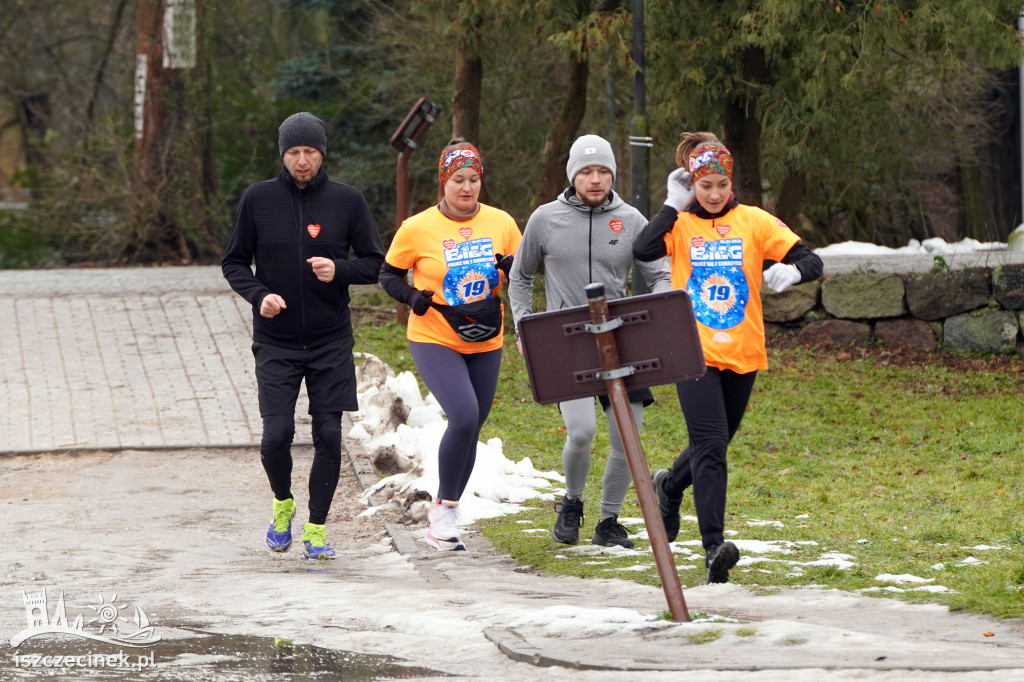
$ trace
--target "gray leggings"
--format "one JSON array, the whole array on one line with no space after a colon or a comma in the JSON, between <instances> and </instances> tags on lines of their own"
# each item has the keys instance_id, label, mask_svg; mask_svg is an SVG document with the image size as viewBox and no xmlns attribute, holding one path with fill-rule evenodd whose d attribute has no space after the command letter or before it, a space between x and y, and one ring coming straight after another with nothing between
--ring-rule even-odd
<instances>
[{"instance_id":1,"label":"gray leggings","mask_svg":"<svg viewBox=\"0 0 1024 682\"><path fill-rule=\"evenodd\" d=\"M558 403L567 431L567 436L562 455L563 469L566 480L567 496L577 499L582 497L591 462L591 451L596 431L595 399L589 397ZM600 519L618 515L632 480L620 434L610 407L606 412L609 429L610 450L604 473ZM643 402L631 402L630 405L637 428L643 423Z\"/></svg>"},{"instance_id":2,"label":"gray leggings","mask_svg":"<svg viewBox=\"0 0 1024 682\"><path fill-rule=\"evenodd\" d=\"M458 501L465 490L475 463L477 446L481 429L490 411L495 394L502 356L502 349L472 354L461 354L443 345L419 342L409 342L411 354L421 378L440 405L447 417L447 426L439 445L439 480L438 499Z\"/></svg>"}]
</instances>

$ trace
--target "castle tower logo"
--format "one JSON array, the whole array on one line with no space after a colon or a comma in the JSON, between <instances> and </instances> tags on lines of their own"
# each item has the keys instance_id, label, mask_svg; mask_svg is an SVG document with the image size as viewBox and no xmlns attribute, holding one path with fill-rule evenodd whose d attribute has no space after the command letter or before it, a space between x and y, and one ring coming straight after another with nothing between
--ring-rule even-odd
<instances>
[{"instance_id":1,"label":"castle tower logo","mask_svg":"<svg viewBox=\"0 0 1024 682\"><path fill-rule=\"evenodd\" d=\"M44 635L69 635L108 643L134 647L147 646L160 640L144 611L135 604L133 616L129 618L123 615L123 610L128 608L128 604L117 604L117 594L112 595L108 602L101 593L96 604L86 607L93 612L87 616L80 612L69 626L63 591L61 593L49 619L46 589L30 592L23 591L27 628L15 634L9 642L15 648L28 639Z\"/></svg>"}]
</instances>

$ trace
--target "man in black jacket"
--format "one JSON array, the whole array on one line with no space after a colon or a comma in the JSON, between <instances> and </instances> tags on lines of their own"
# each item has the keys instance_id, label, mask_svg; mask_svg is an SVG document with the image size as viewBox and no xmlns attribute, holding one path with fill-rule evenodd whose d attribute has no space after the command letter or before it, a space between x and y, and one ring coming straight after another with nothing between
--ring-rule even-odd
<instances>
[{"instance_id":1,"label":"man in black jacket","mask_svg":"<svg viewBox=\"0 0 1024 682\"><path fill-rule=\"evenodd\" d=\"M286 552L292 544L291 524L296 504L291 492L292 459L290 450L295 430L294 411L301 383L305 379L311 417L314 454L309 481L309 520L303 532L304 555L310 558L334 558L335 551L327 545L325 523L340 474L342 412L357 410L352 331L349 308L349 284L375 284L384 257L378 231L362 193L354 187L330 180L322 166L327 151L324 122L304 111L288 117L279 127L279 148L284 166L276 178L250 185L241 197L221 268L231 287L253 306L253 350L263 426L260 456L274 494L273 517L265 539L271 551Z\"/></svg>"}]
</instances>

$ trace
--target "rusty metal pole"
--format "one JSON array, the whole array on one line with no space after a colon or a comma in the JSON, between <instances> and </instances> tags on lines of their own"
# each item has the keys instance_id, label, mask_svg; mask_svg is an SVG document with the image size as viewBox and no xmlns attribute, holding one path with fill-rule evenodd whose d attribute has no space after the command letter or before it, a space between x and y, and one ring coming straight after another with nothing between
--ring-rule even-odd
<instances>
[{"instance_id":1,"label":"rusty metal pole","mask_svg":"<svg viewBox=\"0 0 1024 682\"><path fill-rule=\"evenodd\" d=\"M396 218L395 231L399 228L408 216L409 190L409 178L408 163L414 147L406 146L398 155L396 163ZM403 326L408 323L409 307L406 303L397 302L396 307L396 319Z\"/></svg>"},{"instance_id":2,"label":"rusty metal pole","mask_svg":"<svg viewBox=\"0 0 1024 682\"><path fill-rule=\"evenodd\" d=\"M409 158L441 111L440 106L421 97L417 101L388 141L399 153L396 164L396 231L408 216L409 194L409 172L408 168ZM396 315L399 322L404 325L408 320L409 306L403 303L396 303Z\"/></svg>"},{"instance_id":3,"label":"rusty metal pole","mask_svg":"<svg viewBox=\"0 0 1024 682\"><path fill-rule=\"evenodd\" d=\"M592 325L589 330L595 335L602 373L615 420L618 426L657 567L671 615L678 622L689 622L690 618L673 558L633 416L624 382L620 374L622 370L614 333L617 319L610 321L607 301L603 284L591 283L586 288Z\"/></svg>"}]
</instances>

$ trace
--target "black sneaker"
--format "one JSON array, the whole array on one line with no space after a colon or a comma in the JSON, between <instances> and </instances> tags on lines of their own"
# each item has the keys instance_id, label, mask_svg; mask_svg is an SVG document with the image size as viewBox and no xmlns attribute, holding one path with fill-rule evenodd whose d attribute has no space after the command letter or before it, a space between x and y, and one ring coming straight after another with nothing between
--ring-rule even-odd
<instances>
[{"instance_id":1,"label":"black sneaker","mask_svg":"<svg viewBox=\"0 0 1024 682\"><path fill-rule=\"evenodd\" d=\"M669 473L668 469L658 469L652 473L652 481L658 500L660 512L669 542L673 542L678 535L680 524L680 507L682 498L673 498L665 493L662 486Z\"/></svg>"},{"instance_id":2,"label":"black sneaker","mask_svg":"<svg viewBox=\"0 0 1024 682\"><path fill-rule=\"evenodd\" d=\"M734 543L727 541L708 550L706 556L707 583L727 583L730 569L736 565L739 559L739 552Z\"/></svg>"},{"instance_id":3,"label":"black sneaker","mask_svg":"<svg viewBox=\"0 0 1024 682\"><path fill-rule=\"evenodd\" d=\"M617 515L602 519L597 525L591 541L594 544L604 546L611 546L615 545L630 549L634 548L634 544L628 537L625 527L617 522Z\"/></svg>"},{"instance_id":4,"label":"black sneaker","mask_svg":"<svg viewBox=\"0 0 1024 682\"><path fill-rule=\"evenodd\" d=\"M577 544L579 540L579 528L583 525L584 509L582 499L572 499L565 496L555 507L558 517L552 531L552 535L555 540L561 543L573 545Z\"/></svg>"}]
</instances>

